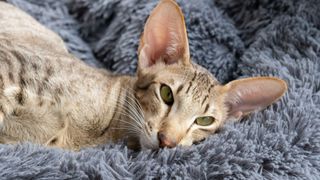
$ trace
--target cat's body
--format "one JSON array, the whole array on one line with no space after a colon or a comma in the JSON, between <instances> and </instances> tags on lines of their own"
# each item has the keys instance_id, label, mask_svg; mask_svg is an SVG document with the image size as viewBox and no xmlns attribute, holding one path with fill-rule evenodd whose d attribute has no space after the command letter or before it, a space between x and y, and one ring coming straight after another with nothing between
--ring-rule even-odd
<instances>
[{"instance_id":1,"label":"cat's body","mask_svg":"<svg viewBox=\"0 0 320 180\"><path fill-rule=\"evenodd\" d=\"M105 143L113 136L105 132L111 121L112 116L117 116L114 104L117 97L126 97L118 95L125 92L127 86L132 87L132 78L114 76L103 70L98 70L86 65L68 53L62 40L56 34L42 26L32 18L14 7L0 1L0 98L0 125L2 129L0 133L0 142L11 143L19 141L31 141L42 144L46 144L49 140L63 131L70 133L69 137L73 139L70 146L77 146L90 145ZM77 127L73 121L81 122L81 127ZM85 131L82 133L74 133L75 129L77 131ZM80 135L89 136L87 137L81 137ZM119 100L119 105L123 102ZM74 138L72 134L77 134Z\"/></svg>"},{"instance_id":2,"label":"cat's body","mask_svg":"<svg viewBox=\"0 0 320 180\"><path fill-rule=\"evenodd\" d=\"M235 81L223 87L207 70L190 62L188 47L182 14L175 2L168 0L163 0L151 15L146 25L139 49L139 65L136 77L114 75L104 70L91 67L69 54L61 38L38 23L28 15L14 7L0 1L0 143L15 143L25 141L73 149L101 144L129 137L129 144L137 144L145 148L173 147L177 145L189 145L206 137L212 133L228 119L237 119L250 112L264 107L281 97L287 87L283 81L273 78L259 78ZM172 26L176 34L171 33L171 28L154 28L168 21L165 16L162 20L163 13L172 18ZM263 89L272 93L268 95L251 95L259 92ZM251 89L245 89L245 86L255 86ZM198 119L198 117L215 117L204 119ZM212 122L206 126L202 122ZM249 99L244 102L242 98ZM270 87L261 87L266 85Z\"/></svg>"}]
</instances>

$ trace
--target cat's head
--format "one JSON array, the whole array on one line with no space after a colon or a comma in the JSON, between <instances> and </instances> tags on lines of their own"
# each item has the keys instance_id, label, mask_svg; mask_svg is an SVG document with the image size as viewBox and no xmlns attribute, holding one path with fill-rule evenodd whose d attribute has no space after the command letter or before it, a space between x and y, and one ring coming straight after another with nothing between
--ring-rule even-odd
<instances>
[{"instance_id":1,"label":"cat's head","mask_svg":"<svg viewBox=\"0 0 320 180\"><path fill-rule=\"evenodd\" d=\"M172 0L162 0L152 12L147 20L141 40L139 50L139 57L135 95L142 108L144 119L143 133L139 135L140 144L142 148L155 149L162 147L174 147L178 145L188 146L205 138L212 134L227 121L232 120L238 120L248 113L262 109L269 105L281 97L286 91L287 87L284 81L276 78L266 77L249 78L233 81L225 85L221 85L213 76L212 74L202 67L191 62L187 34L183 14L176 2Z\"/></svg>"}]
</instances>

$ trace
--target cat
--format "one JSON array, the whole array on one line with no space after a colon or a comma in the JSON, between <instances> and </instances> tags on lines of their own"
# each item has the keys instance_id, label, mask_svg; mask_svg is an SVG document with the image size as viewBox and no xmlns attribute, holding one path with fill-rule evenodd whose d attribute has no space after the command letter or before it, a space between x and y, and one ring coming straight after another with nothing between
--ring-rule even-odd
<instances>
[{"instance_id":1,"label":"cat","mask_svg":"<svg viewBox=\"0 0 320 180\"><path fill-rule=\"evenodd\" d=\"M41 25L29 15L9 4L0 1L0 143L13 144L29 141L33 143L74 150L119 141L126 139L129 147L134 148L148 149L171 148L178 146L189 146L206 138L228 121L237 121L252 112L261 110L279 99L287 90L286 81L273 77L258 77L235 80L223 85L206 69L192 62L190 58L187 34L183 14L177 3L173 0L160 0L158 4L152 11L146 22L138 50L138 64L136 76L117 75L103 69L99 69L89 66L69 53L61 38L53 32Z\"/></svg>"}]
</instances>

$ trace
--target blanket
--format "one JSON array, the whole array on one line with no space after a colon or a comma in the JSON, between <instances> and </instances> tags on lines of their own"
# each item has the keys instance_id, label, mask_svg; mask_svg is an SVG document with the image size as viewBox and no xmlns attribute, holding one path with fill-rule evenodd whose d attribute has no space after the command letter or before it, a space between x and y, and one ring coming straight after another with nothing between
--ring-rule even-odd
<instances>
[{"instance_id":1,"label":"blanket","mask_svg":"<svg viewBox=\"0 0 320 180\"><path fill-rule=\"evenodd\" d=\"M0 179L291 179L319 179L320 175L320 12L320 0L248 0L244 1L234 0L177 0L185 15L192 59L197 63L207 68L223 83L236 79L253 76L276 76L285 80L289 87L288 93L279 101L262 111L253 114L240 122L228 124L217 133L198 144L188 148L180 147L155 151L148 150L137 152L130 150L123 144L107 144L94 148L88 148L75 152L45 147L28 143L16 145L0 145ZM137 62L137 49L144 22L152 9L157 4L157 0L44 0L6 0L25 11L44 25L57 33L62 37L71 53L92 66L105 68L111 71L119 73L134 74Z\"/></svg>"}]
</instances>

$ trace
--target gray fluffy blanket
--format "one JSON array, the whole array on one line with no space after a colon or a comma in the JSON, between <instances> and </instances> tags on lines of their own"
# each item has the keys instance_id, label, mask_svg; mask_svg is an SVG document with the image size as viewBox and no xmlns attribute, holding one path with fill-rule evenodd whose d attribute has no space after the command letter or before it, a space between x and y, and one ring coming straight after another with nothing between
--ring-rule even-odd
<instances>
[{"instance_id":1,"label":"gray fluffy blanket","mask_svg":"<svg viewBox=\"0 0 320 180\"><path fill-rule=\"evenodd\" d=\"M79 152L69 152L58 149L52 149L31 144L13 145L0 145L0 179L153 179L267 179L320 179L320 13L320 0L245 0L177 0L185 14L190 45L191 55L196 62L206 67L222 82L249 76L269 75L281 77L289 83L289 91L282 100L263 111L252 115L239 123L229 124L223 129L203 142L190 148L163 149L155 152L151 151L135 152L120 144L109 144L96 148L85 149ZM94 66L99 66L120 73L134 73L137 61L136 51L140 34L145 20L151 10L156 4L158 0L42 0L7 0L11 3L27 12L43 24L59 34L65 41L70 51L84 61Z\"/></svg>"}]
</instances>

